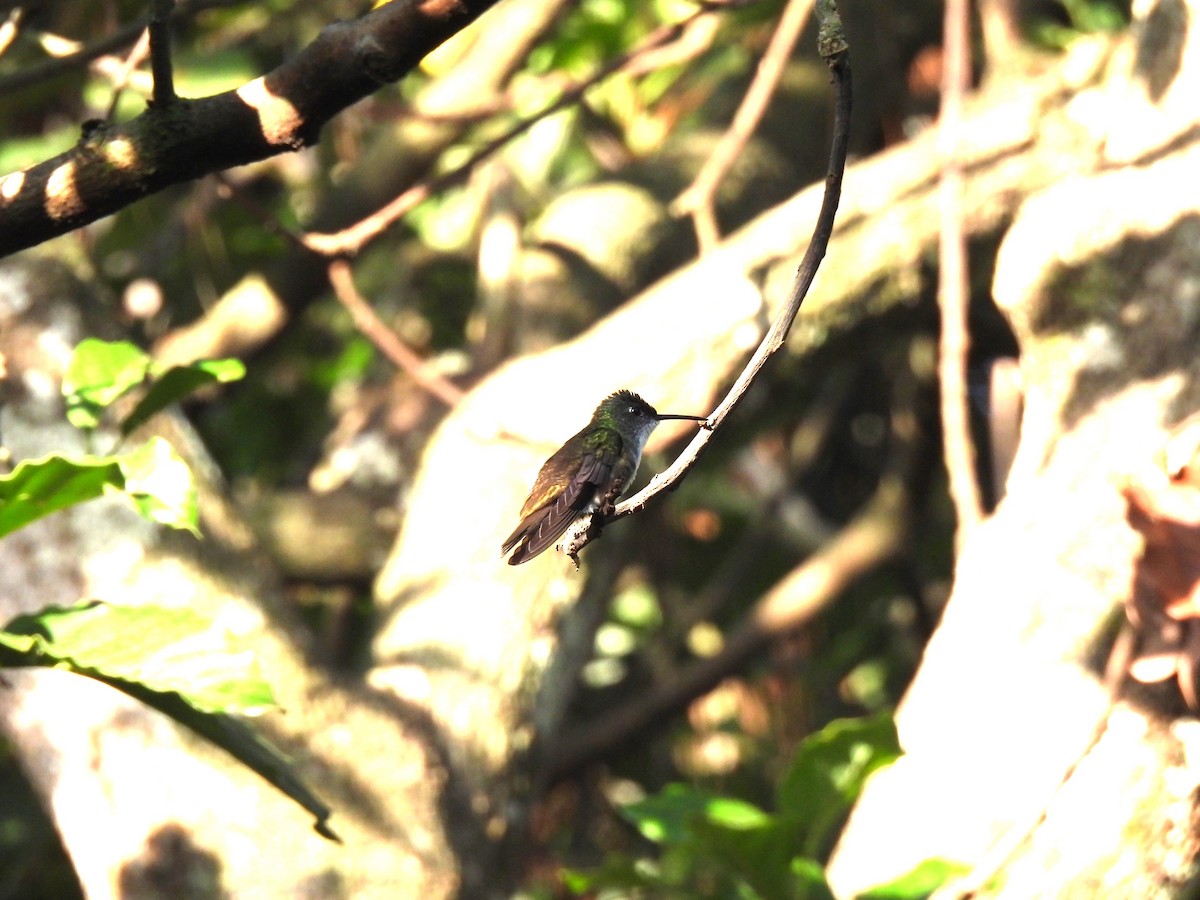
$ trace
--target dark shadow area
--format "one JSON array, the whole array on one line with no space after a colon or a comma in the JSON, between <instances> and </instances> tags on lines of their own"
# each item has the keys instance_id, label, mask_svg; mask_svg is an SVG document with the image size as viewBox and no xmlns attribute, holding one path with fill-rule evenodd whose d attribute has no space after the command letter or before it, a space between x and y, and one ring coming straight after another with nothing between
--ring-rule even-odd
<instances>
[{"instance_id":1,"label":"dark shadow area","mask_svg":"<svg viewBox=\"0 0 1200 900\"><path fill-rule=\"evenodd\" d=\"M1163 97L1181 69L1185 43L1189 27L1189 11L1183 0L1159 0L1147 17L1137 49L1135 71L1146 83L1151 99L1157 103Z\"/></svg>"},{"instance_id":2,"label":"dark shadow area","mask_svg":"<svg viewBox=\"0 0 1200 900\"><path fill-rule=\"evenodd\" d=\"M0 838L0 900L83 900L82 889L53 824L45 813L32 787L21 770L7 743L0 742ZM8 689L0 685L0 692Z\"/></svg>"},{"instance_id":3,"label":"dark shadow area","mask_svg":"<svg viewBox=\"0 0 1200 900\"><path fill-rule=\"evenodd\" d=\"M1190 311L1194 301L1184 294L1195 275L1195 248L1200 241L1200 214L1190 214L1175 222L1167 231L1150 237L1128 237L1082 265L1061 270L1046 287L1031 323L1036 334L1047 337L1092 328L1109 330L1096 332L1097 349L1088 353L1092 359L1078 371L1063 410L1063 427L1068 430L1097 405L1136 383L1160 378L1172 373L1183 374L1188 379L1169 410L1168 421L1176 421L1196 410L1195 348L1200 337L1200 318Z\"/></svg>"},{"instance_id":4,"label":"dark shadow area","mask_svg":"<svg viewBox=\"0 0 1200 900\"><path fill-rule=\"evenodd\" d=\"M119 896L125 900L151 900L156 897L165 900L225 900L231 896L222 888L222 867L219 859L215 854L196 845L185 829L173 824L160 827L147 840L144 855L123 865L119 875Z\"/></svg>"}]
</instances>

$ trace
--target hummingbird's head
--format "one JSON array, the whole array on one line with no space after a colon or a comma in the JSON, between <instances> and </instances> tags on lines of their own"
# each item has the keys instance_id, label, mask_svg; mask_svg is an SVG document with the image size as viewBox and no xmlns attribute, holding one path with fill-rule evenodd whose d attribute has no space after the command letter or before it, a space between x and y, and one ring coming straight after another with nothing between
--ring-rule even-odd
<instances>
[{"instance_id":1,"label":"hummingbird's head","mask_svg":"<svg viewBox=\"0 0 1200 900\"><path fill-rule=\"evenodd\" d=\"M660 420L656 410L640 396L628 390L620 390L605 398L595 411L594 417L597 422L617 430L623 437L641 448Z\"/></svg>"},{"instance_id":2,"label":"hummingbird's head","mask_svg":"<svg viewBox=\"0 0 1200 900\"><path fill-rule=\"evenodd\" d=\"M658 413L653 407L637 394L623 389L612 394L603 400L594 413L594 421L616 429L624 438L636 444L640 451L651 433L660 421L667 419L686 419L698 421L705 421L702 417Z\"/></svg>"}]
</instances>

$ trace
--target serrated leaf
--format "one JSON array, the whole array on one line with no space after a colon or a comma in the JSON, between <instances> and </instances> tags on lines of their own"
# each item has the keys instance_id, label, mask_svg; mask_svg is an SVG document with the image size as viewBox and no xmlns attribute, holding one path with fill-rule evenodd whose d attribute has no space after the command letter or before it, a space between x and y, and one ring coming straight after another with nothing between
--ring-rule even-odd
<instances>
[{"instance_id":1,"label":"serrated leaf","mask_svg":"<svg viewBox=\"0 0 1200 900\"><path fill-rule=\"evenodd\" d=\"M153 415L199 389L210 385L235 381L245 377L245 367L239 360L233 359L199 361L186 366L174 366L157 376L144 396L120 426L122 435L126 436L150 419Z\"/></svg>"},{"instance_id":2,"label":"serrated leaf","mask_svg":"<svg viewBox=\"0 0 1200 900\"><path fill-rule=\"evenodd\" d=\"M234 646L228 633L189 608L123 607L94 602L66 608L51 608L13 620L0 634L0 666L55 666L104 683L165 714L232 755L315 816L315 830L329 839L339 840L327 823L332 811L307 788L283 756L238 719L231 718L225 711L259 711L275 703L249 652Z\"/></svg>"},{"instance_id":3,"label":"serrated leaf","mask_svg":"<svg viewBox=\"0 0 1200 900\"><path fill-rule=\"evenodd\" d=\"M146 376L151 362L149 356L135 345L126 341L110 342L88 337L76 346L63 379L62 392L67 408L67 419L80 429L94 429L99 425L101 412L128 391L142 383Z\"/></svg>"},{"instance_id":4,"label":"serrated leaf","mask_svg":"<svg viewBox=\"0 0 1200 900\"><path fill-rule=\"evenodd\" d=\"M141 514L148 519L175 528L188 530L199 537L198 493L190 469L165 439L155 436L137 449L118 458L124 478L124 489L134 502Z\"/></svg>"},{"instance_id":5,"label":"serrated leaf","mask_svg":"<svg viewBox=\"0 0 1200 900\"><path fill-rule=\"evenodd\" d=\"M116 461L108 458L74 459L53 455L40 460L24 460L9 474L0 478L0 538L46 515L101 496L107 490L125 488L125 475Z\"/></svg>"}]
</instances>

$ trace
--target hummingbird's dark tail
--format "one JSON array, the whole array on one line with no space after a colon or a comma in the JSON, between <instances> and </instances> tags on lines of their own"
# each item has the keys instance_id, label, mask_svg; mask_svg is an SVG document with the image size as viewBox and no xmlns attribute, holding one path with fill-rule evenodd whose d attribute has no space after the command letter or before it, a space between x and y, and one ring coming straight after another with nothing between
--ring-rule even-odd
<instances>
[{"instance_id":1,"label":"hummingbird's dark tail","mask_svg":"<svg viewBox=\"0 0 1200 900\"><path fill-rule=\"evenodd\" d=\"M527 561L550 547L576 519L598 505L601 493L607 485L618 495L624 484L624 476L620 477L618 485L612 482L613 461L600 454L588 454L564 490L547 503L528 512L514 531L502 544L502 553L515 548L507 563L517 565Z\"/></svg>"},{"instance_id":2,"label":"hummingbird's dark tail","mask_svg":"<svg viewBox=\"0 0 1200 900\"><path fill-rule=\"evenodd\" d=\"M509 565L518 565L528 561L550 547L572 521L574 515L564 515L556 518L554 514L557 504L550 504L535 511L525 518L502 544L502 553L507 554L512 549L512 554L507 561Z\"/></svg>"}]
</instances>

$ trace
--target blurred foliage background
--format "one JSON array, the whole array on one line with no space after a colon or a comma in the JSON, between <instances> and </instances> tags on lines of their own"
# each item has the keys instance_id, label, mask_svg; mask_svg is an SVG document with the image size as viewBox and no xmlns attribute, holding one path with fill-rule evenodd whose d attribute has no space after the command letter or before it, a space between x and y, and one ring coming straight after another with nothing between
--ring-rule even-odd
<instances>
[{"instance_id":1,"label":"blurred foliage background","mask_svg":"<svg viewBox=\"0 0 1200 900\"><path fill-rule=\"evenodd\" d=\"M289 590L311 626L323 664L352 676L366 670L372 622L371 579L404 510L405 485L446 405L385 357L331 290L324 272L282 229L336 230L381 205L406 185L449 171L484 145L670 22L689 21L669 51L647 51L427 199L353 260L354 281L377 315L438 377L463 390L507 359L563 341L699 252L691 220L668 212L729 124L780 17L779 0L743 3L700 19L689 0L584 0L523 4L544 20L511 73L481 90L455 84L488 17L425 60L420 71L336 116L317 147L165 191L34 251L67 261L141 344L168 355L193 338L211 355L240 355L248 377L187 407L238 498L289 574ZM922 434L912 489L916 517L906 553L861 580L814 623L771 647L654 734L640 735L549 791L535 818L529 897L603 890L605 881L569 876L657 852L647 834L619 812L673 782L771 810L803 739L836 718L888 713L910 679L948 590L954 522L940 457L934 381L934 261L915 301L802 359L785 355L770 367L704 461L668 503L651 508L638 524L572 715L586 723L671 680L686 661L713 654L756 599L848 522L872 494L893 449L894 385L911 380ZM149 4L124 0L71 4L31 1L2 8L17 28L0 61L0 171L17 170L73 145L88 120L123 120L144 110L149 85L145 66L121 70L136 36L83 65L62 59L135 23ZM858 81L851 154L864 158L921 132L937 113L941 3L870 1L844 4ZM311 41L328 22L361 15L368 6L346 0L239 2L181 2L174 21L176 89L185 98L231 89L270 69ZM824 175L830 96L810 25L793 53L766 115L719 189L716 216L725 234ZM69 897L71 873L19 772L0 748L0 897ZM1129 10L1105 1L1028 2L1019 19L1031 54L1052 54L1082 33L1122 28ZM1014 340L987 298L990 247L973 245L973 364L1015 353ZM289 515L311 518L324 509L323 527L366 526L361 557L340 567L304 566L314 533L289 529ZM709 896L747 896L737 879L696 874L714 860L676 852L679 897L708 884ZM487 266L492 246L500 246L499 275Z\"/></svg>"}]
</instances>

